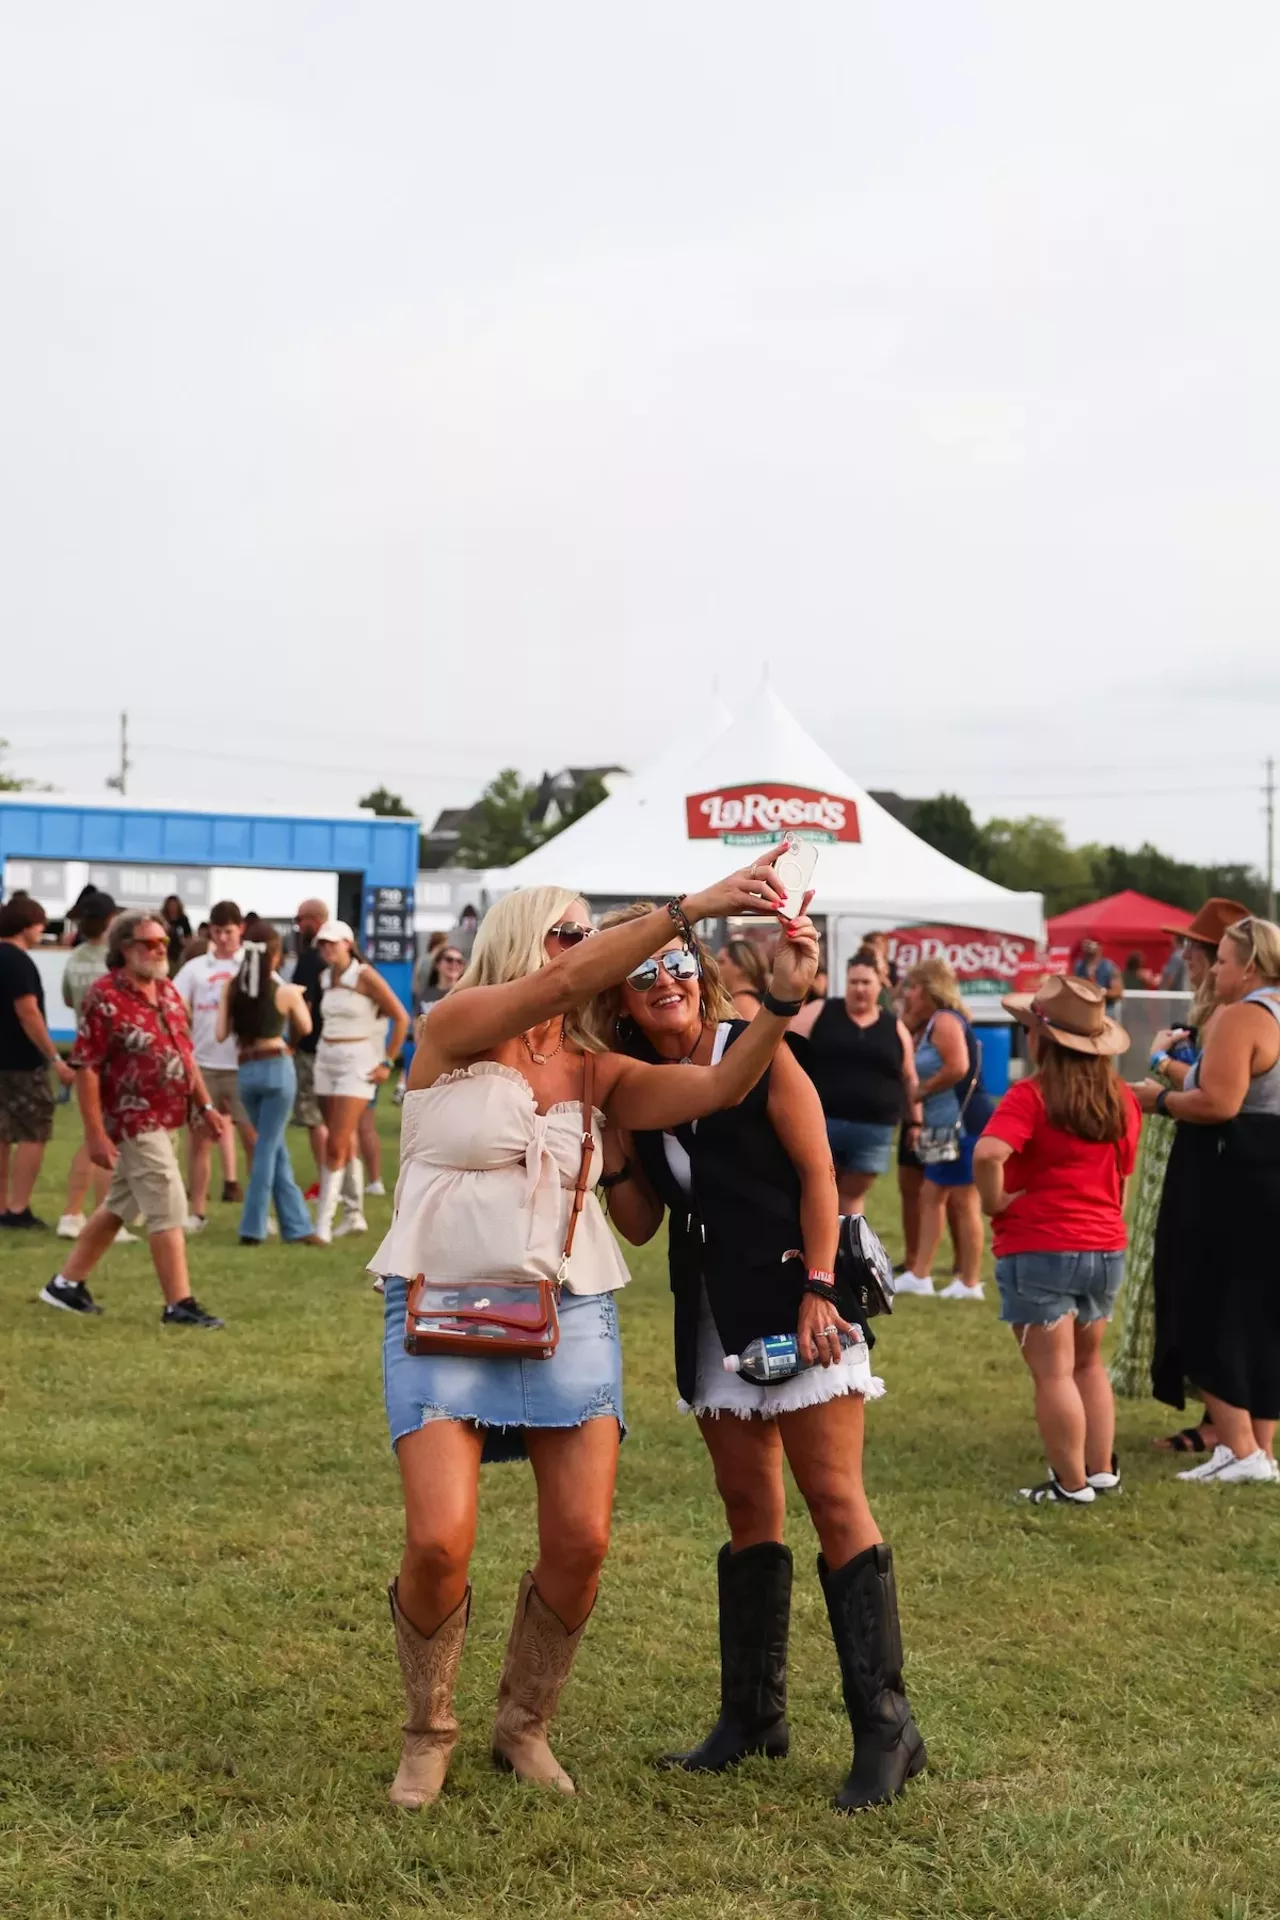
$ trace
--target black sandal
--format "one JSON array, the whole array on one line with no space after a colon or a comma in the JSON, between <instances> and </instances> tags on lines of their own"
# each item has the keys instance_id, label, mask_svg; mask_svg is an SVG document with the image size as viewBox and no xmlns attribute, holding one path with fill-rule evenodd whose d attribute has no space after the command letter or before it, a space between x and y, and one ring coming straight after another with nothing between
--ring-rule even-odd
<instances>
[{"instance_id":1,"label":"black sandal","mask_svg":"<svg viewBox=\"0 0 1280 1920\"><path fill-rule=\"evenodd\" d=\"M1209 1445L1204 1439L1199 1426L1191 1426L1153 1442L1155 1450L1179 1453L1207 1454L1211 1450Z\"/></svg>"}]
</instances>

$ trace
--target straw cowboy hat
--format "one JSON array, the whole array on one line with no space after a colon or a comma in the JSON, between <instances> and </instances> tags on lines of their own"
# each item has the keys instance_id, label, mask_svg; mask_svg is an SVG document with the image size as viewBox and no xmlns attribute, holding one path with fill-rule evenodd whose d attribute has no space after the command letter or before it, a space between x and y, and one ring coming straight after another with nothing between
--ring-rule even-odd
<instances>
[{"instance_id":1,"label":"straw cowboy hat","mask_svg":"<svg viewBox=\"0 0 1280 1920\"><path fill-rule=\"evenodd\" d=\"M1130 1044L1129 1034L1106 1015L1104 991L1091 981L1071 976L1052 976L1033 994L1015 994L1002 998L1002 1006L1022 1025L1049 1038L1069 1050L1111 1057L1126 1051Z\"/></svg>"},{"instance_id":2,"label":"straw cowboy hat","mask_svg":"<svg viewBox=\"0 0 1280 1920\"><path fill-rule=\"evenodd\" d=\"M1198 944L1216 949L1224 932L1236 922L1249 917L1251 909L1236 901L1222 897L1211 897L1199 910L1189 925L1182 927L1164 926L1161 930Z\"/></svg>"}]
</instances>

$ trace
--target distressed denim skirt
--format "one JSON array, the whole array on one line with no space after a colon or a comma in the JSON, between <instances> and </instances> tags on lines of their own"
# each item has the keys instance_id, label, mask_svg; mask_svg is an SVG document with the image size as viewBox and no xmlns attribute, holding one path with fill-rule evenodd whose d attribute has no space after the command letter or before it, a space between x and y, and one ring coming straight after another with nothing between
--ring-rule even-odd
<instances>
[{"instance_id":1,"label":"distressed denim skirt","mask_svg":"<svg viewBox=\"0 0 1280 1920\"><path fill-rule=\"evenodd\" d=\"M479 1358L411 1355L403 1348L408 1286L404 1277L388 1276L385 1281L383 1367L385 1401L392 1448L407 1434L438 1420L468 1421L484 1431L484 1462L526 1459L523 1433L528 1428L573 1428L600 1416L613 1416L625 1438L617 1309L613 1293L582 1295L563 1292L559 1301L560 1338L551 1359Z\"/></svg>"}]
</instances>

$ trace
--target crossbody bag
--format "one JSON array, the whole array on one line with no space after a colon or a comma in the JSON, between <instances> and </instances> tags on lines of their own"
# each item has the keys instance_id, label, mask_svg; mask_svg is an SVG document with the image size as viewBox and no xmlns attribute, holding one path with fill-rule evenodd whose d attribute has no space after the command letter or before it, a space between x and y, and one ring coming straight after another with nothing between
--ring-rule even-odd
<instances>
[{"instance_id":1,"label":"crossbody bag","mask_svg":"<svg viewBox=\"0 0 1280 1920\"><path fill-rule=\"evenodd\" d=\"M971 1026L966 1022L965 1031L969 1054L969 1083L955 1121L942 1127L920 1127L915 1152L921 1166L953 1164L961 1158L965 1114L979 1084L982 1058L982 1046Z\"/></svg>"},{"instance_id":2,"label":"crossbody bag","mask_svg":"<svg viewBox=\"0 0 1280 1920\"><path fill-rule=\"evenodd\" d=\"M594 1148L593 1103L594 1055L588 1051L583 1058L581 1157L564 1247L555 1279L523 1273L496 1273L486 1277L461 1279L419 1273L409 1287L404 1338L405 1351L416 1356L464 1355L477 1359L550 1359L559 1341L559 1293L566 1280L579 1217L583 1209Z\"/></svg>"}]
</instances>

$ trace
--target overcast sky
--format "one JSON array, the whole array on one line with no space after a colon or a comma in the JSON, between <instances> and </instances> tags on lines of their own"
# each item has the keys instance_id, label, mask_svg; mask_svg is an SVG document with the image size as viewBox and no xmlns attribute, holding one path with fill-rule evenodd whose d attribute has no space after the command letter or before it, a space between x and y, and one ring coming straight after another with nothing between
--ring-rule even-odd
<instances>
[{"instance_id":1,"label":"overcast sky","mask_svg":"<svg viewBox=\"0 0 1280 1920\"><path fill-rule=\"evenodd\" d=\"M1273 1L1089 0L1070 6L799 0L538 0L57 4L8 8L0 61L0 633L0 726L15 770L92 791L113 766L116 709L131 709L138 795L347 806L381 778L424 813L467 800L501 763L645 762L720 684L729 701L771 662L775 685L820 742L865 785L965 792L978 813L1047 811L1079 838L1154 839L1185 857L1262 858L1261 759L1280 748L1280 264L1280 10Z\"/></svg>"}]
</instances>

